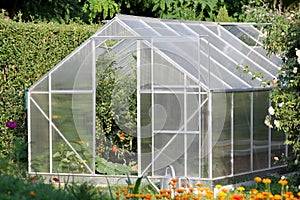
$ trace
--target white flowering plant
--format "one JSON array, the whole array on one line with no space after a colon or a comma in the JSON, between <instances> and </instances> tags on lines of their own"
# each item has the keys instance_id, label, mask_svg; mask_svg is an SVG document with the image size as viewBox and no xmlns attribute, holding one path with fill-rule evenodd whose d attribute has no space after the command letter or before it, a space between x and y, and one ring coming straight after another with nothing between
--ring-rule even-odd
<instances>
[{"instance_id":1,"label":"white flowering plant","mask_svg":"<svg viewBox=\"0 0 300 200\"><path fill-rule=\"evenodd\" d=\"M269 115L265 119L265 124L270 127L286 134L287 138L286 144L291 146L295 156L294 160L297 160L297 155L300 155L300 68L300 4L295 4L294 7L289 7L288 9L272 8L267 4L260 3L259 6L255 3L255 10L250 6L245 7L246 21L266 22L271 24L263 27L262 28L264 46L270 54L274 54L282 58L282 64L275 79L273 80L269 80L269 85L275 86L270 95L271 105L268 110ZM298 165L300 170L300 164L296 163Z\"/></svg>"}]
</instances>

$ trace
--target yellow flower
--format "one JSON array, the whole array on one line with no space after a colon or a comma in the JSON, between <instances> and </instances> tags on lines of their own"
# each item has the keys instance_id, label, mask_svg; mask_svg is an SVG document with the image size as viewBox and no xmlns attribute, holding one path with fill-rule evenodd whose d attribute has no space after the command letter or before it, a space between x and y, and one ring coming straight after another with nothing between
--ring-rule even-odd
<instances>
[{"instance_id":1,"label":"yellow flower","mask_svg":"<svg viewBox=\"0 0 300 200\"><path fill-rule=\"evenodd\" d=\"M282 199L281 195L275 194L273 197L274 200L281 200Z\"/></svg>"},{"instance_id":2,"label":"yellow flower","mask_svg":"<svg viewBox=\"0 0 300 200\"><path fill-rule=\"evenodd\" d=\"M224 197L228 195L224 192L222 191L221 190L218 194L219 197Z\"/></svg>"},{"instance_id":3,"label":"yellow flower","mask_svg":"<svg viewBox=\"0 0 300 200\"><path fill-rule=\"evenodd\" d=\"M271 182L271 180L267 178L266 178L261 181L265 184L270 184Z\"/></svg>"},{"instance_id":4,"label":"yellow flower","mask_svg":"<svg viewBox=\"0 0 300 200\"><path fill-rule=\"evenodd\" d=\"M218 184L214 187L218 189L222 188L222 185Z\"/></svg>"},{"instance_id":5,"label":"yellow flower","mask_svg":"<svg viewBox=\"0 0 300 200\"><path fill-rule=\"evenodd\" d=\"M134 189L134 185L130 185L129 187L130 189Z\"/></svg>"},{"instance_id":6,"label":"yellow flower","mask_svg":"<svg viewBox=\"0 0 300 200\"><path fill-rule=\"evenodd\" d=\"M245 189L245 188L241 186L241 187L236 188L237 190L241 192L246 190Z\"/></svg>"},{"instance_id":7,"label":"yellow flower","mask_svg":"<svg viewBox=\"0 0 300 200\"><path fill-rule=\"evenodd\" d=\"M259 177L255 177L254 179L255 183L256 181L257 183L262 181L263 180Z\"/></svg>"},{"instance_id":8,"label":"yellow flower","mask_svg":"<svg viewBox=\"0 0 300 200\"><path fill-rule=\"evenodd\" d=\"M288 182L289 181L285 180L282 179L278 181L279 184L283 186L288 184Z\"/></svg>"}]
</instances>

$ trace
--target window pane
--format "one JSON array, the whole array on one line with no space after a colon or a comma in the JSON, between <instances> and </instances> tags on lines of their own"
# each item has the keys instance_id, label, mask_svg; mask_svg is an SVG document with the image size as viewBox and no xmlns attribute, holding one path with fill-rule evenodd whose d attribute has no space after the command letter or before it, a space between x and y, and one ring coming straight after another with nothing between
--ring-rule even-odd
<instances>
[{"instance_id":1,"label":"window pane","mask_svg":"<svg viewBox=\"0 0 300 200\"><path fill-rule=\"evenodd\" d=\"M254 93L253 94L253 169L256 170L267 168L268 168L269 153L268 149L269 145L269 139L268 128L264 123L265 116L269 113L267 113L268 107L268 92L256 92Z\"/></svg>"},{"instance_id":2,"label":"window pane","mask_svg":"<svg viewBox=\"0 0 300 200\"><path fill-rule=\"evenodd\" d=\"M234 174L236 174L244 172L249 172L251 168L250 155L251 151L250 150L250 114L250 93L235 93L234 96Z\"/></svg>"},{"instance_id":3,"label":"window pane","mask_svg":"<svg viewBox=\"0 0 300 200\"><path fill-rule=\"evenodd\" d=\"M212 166L213 172L213 177L218 177L227 175L231 174L231 116L231 93L213 93L212 114L212 121L213 143L212 141L213 149L213 162Z\"/></svg>"}]
</instances>

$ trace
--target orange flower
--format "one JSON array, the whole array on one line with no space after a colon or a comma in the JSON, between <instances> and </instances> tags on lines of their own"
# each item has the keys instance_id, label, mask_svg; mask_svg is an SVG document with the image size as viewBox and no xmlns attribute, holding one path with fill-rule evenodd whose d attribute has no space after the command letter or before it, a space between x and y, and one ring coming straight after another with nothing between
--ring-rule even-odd
<instances>
[{"instance_id":1,"label":"orange flower","mask_svg":"<svg viewBox=\"0 0 300 200\"><path fill-rule=\"evenodd\" d=\"M196 183L195 186L200 187L204 186L204 184L202 183Z\"/></svg>"},{"instance_id":2,"label":"orange flower","mask_svg":"<svg viewBox=\"0 0 300 200\"><path fill-rule=\"evenodd\" d=\"M288 184L288 181L283 179L280 179L278 182L279 184L283 186Z\"/></svg>"},{"instance_id":3,"label":"orange flower","mask_svg":"<svg viewBox=\"0 0 300 200\"><path fill-rule=\"evenodd\" d=\"M34 197L35 193L34 191L30 191L29 193L32 197L33 195Z\"/></svg>"},{"instance_id":4,"label":"orange flower","mask_svg":"<svg viewBox=\"0 0 300 200\"><path fill-rule=\"evenodd\" d=\"M257 183L262 181L263 180L259 177L255 177L254 179L255 183L256 181Z\"/></svg>"},{"instance_id":5,"label":"orange flower","mask_svg":"<svg viewBox=\"0 0 300 200\"><path fill-rule=\"evenodd\" d=\"M175 192L176 190L176 192L181 193L185 192L185 189L183 188L176 188Z\"/></svg>"},{"instance_id":6,"label":"orange flower","mask_svg":"<svg viewBox=\"0 0 300 200\"><path fill-rule=\"evenodd\" d=\"M129 187L130 189L134 189L134 185L130 185Z\"/></svg>"},{"instance_id":7,"label":"orange flower","mask_svg":"<svg viewBox=\"0 0 300 200\"><path fill-rule=\"evenodd\" d=\"M267 178L266 178L261 181L265 184L270 184L271 182L271 180Z\"/></svg>"},{"instance_id":8,"label":"orange flower","mask_svg":"<svg viewBox=\"0 0 300 200\"><path fill-rule=\"evenodd\" d=\"M299 192L297 194L300 198L300 192Z\"/></svg>"},{"instance_id":9,"label":"orange flower","mask_svg":"<svg viewBox=\"0 0 300 200\"><path fill-rule=\"evenodd\" d=\"M273 197L274 200L281 200L282 199L281 195L275 194Z\"/></svg>"},{"instance_id":10,"label":"orange flower","mask_svg":"<svg viewBox=\"0 0 300 200\"><path fill-rule=\"evenodd\" d=\"M166 193L171 193L171 190L160 190L160 193L163 193L161 194Z\"/></svg>"}]
</instances>

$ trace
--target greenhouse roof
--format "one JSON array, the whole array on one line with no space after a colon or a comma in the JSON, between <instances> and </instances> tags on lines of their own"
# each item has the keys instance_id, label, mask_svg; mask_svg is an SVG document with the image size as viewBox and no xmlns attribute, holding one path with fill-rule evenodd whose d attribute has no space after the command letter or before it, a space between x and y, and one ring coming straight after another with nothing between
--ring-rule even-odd
<instances>
[{"instance_id":1,"label":"greenhouse roof","mask_svg":"<svg viewBox=\"0 0 300 200\"><path fill-rule=\"evenodd\" d=\"M118 15L93 35L98 48L103 42L103 38L115 38L120 37L118 43L111 48L116 52L123 48L130 48L132 46L132 40L126 40L123 38L136 38L144 41L148 47L155 48L157 53L179 70L187 74L189 78L195 80L207 90L221 91L228 90L249 90L262 89L261 80L257 79L252 80L251 72L255 72L263 74L264 79L270 80L274 79L279 68L281 61L278 57L274 56L268 57L266 51L262 46L263 34L257 29L253 23L224 23L193 21L171 20L143 17L126 15ZM242 75L242 71L236 69L238 65L245 66L249 66L250 72ZM130 62L129 58L126 62Z\"/></svg>"}]
</instances>

